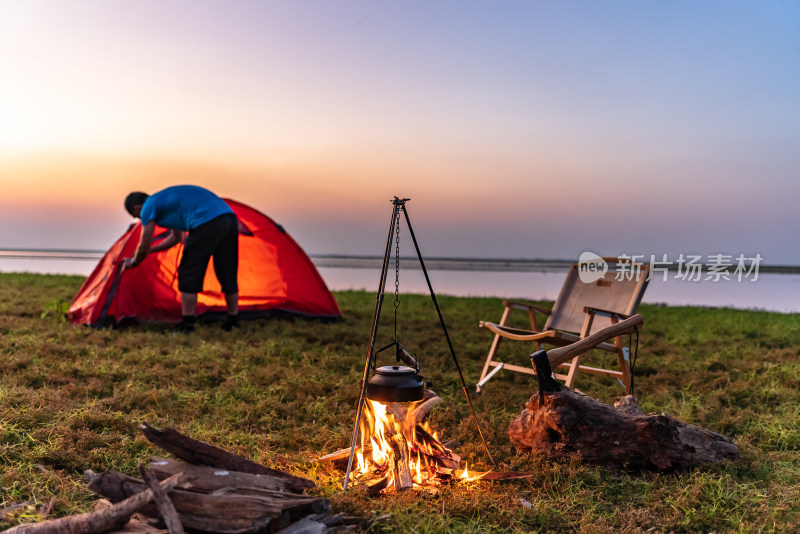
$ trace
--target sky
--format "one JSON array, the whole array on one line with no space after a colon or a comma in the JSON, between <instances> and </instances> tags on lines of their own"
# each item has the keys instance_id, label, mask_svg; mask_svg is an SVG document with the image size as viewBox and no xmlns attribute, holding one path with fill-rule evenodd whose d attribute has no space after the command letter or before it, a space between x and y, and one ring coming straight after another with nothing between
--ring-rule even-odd
<instances>
[{"instance_id":1,"label":"sky","mask_svg":"<svg viewBox=\"0 0 800 534\"><path fill-rule=\"evenodd\" d=\"M309 254L383 255L394 196L410 198L407 210L423 254L430 257L575 259L586 250L606 256L622 254L762 256L762 264L800 264L798 212L800 149L800 3L785 1L421 1L212 1L0 0L0 248L108 249L132 221L121 205L129 190L153 191L189 182L256 207L283 225Z\"/></svg>"}]
</instances>

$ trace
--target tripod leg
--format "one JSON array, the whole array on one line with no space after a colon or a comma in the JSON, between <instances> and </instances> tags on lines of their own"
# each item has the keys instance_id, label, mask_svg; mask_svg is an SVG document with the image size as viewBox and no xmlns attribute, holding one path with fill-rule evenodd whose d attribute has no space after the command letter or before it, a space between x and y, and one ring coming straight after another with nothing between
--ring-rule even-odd
<instances>
[{"instance_id":1,"label":"tripod leg","mask_svg":"<svg viewBox=\"0 0 800 534\"><path fill-rule=\"evenodd\" d=\"M433 289L410 221L407 209L403 205L403 212L420 264L422 270L430 292L431 297L438 315L450 352L459 375L464 393L466 397L481 440L488 457L493 466L496 466L485 439L470 396L466 384L462 371L457 358L448 332Z\"/></svg>"},{"instance_id":2,"label":"tripod leg","mask_svg":"<svg viewBox=\"0 0 800 534\"><path fill-rule=\"evenodd\" d=\"M396 220L399 216L399 209L403 202L395 197L394 205L385 252L372 324L368 351L363 373L355 422L351 442L351 446L346 473L342 489L346 490L348 485L359 429L359 424L365 400L367 382L369 371L374 355L374 349L379 321L384 295L390 255Z\"/></svg>"}]
</instances>

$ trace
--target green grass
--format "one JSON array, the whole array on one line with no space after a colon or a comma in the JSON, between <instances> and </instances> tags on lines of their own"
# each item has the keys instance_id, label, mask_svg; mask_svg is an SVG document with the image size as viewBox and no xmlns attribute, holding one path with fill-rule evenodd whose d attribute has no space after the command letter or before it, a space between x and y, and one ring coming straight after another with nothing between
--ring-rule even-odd
<instances>
[{"instance_id":1,"label":"green grass","mask_svg":"<svg viewBox=\"0 0 800 534\"><path fill-rule=\"evenodd\" d=\"M796 315L717 309L641 306L644 322L636 371L636 390L642 410L664 413L733 437L742 454L738 459L681 473L617 472L576 462L555 462L539 454L522 454L512 450L506 428L537 387L530 377L501 371L473 401L499 469L531 471L530 479L499 483L478 482L444 487L436 496L409 492L369 499L357 490L341 492L343 472L314 460L349 443L375 300L374 293L336 292L344 319L333 324L287 319L251 320L232 333L223 332L218 324L201 324L193 336L172 335L165 324L142 324L119 330L76 327L63 321L63 311L83 281L81 277L0 273L0 510L26 502L0 522L0 529L37 519L39 509L55 497L55 516L89 511L97 496L88 491L82 472L112 469L135 475L137 462L165 452L150 445L135 429L144 420L159 428L169 426L257 461L317 481L316 493L330 499L335 511L368 517L389 512L392 520L372 526L374 532L576 532L584 533L689 532L795 532L800 521L800 318ZM431 414L432 423L445 438L461 442L457 450L473 469L489 469L430 297L403 294L399 311L399 339L418 354L423 372L444 401ZM468 384L475 385L492 336L476 326L480 319L497 320L502 310L499 299L438 297ZM576 387L608 403L623 391L609 379L581 375ZM387 301L378 346L391 341L391 301ZM508 355L525 365L530 348L521 345Z\"/></svg>"}]
</instances>

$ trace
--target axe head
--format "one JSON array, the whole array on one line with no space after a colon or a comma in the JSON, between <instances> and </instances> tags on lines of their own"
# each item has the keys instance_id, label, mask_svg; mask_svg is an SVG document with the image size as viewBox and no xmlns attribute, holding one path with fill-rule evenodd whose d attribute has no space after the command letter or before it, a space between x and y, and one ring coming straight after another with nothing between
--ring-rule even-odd
<instances>
[{"instance_id":1,"label":"axe head","mask_svg":"<svg viewBox=\"0 0 800 534\"><path fill-rule=\"evenodd\" d=\"M540 406L543 405L543 401L544 393L552 393L561 390L563 386L553 378L549 359L545 350L539 350L531 355L531 359L535 369L539 385L539 396Z\"/></svg>"}]
</instances>

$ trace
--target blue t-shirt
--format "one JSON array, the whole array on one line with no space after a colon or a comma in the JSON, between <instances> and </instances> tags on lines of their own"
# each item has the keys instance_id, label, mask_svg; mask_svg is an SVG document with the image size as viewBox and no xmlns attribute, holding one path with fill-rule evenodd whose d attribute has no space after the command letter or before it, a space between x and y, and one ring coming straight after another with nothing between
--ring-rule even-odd
<instances>
[{"instance_id":1,"label":"blue t-shirt","mask_svg":"<svg viewBox=\"0 0 800 534\"><path fill-rule=\"evenodd\" d=\"M170 229L188 231L225 213L233 213L232 209L220 198L213 193L199 186L187 185L181 185L167 188L152 195L145 201L141 210L140 219L143 226L152 220L159 226Z\"/></svg>"}]
</instances>

